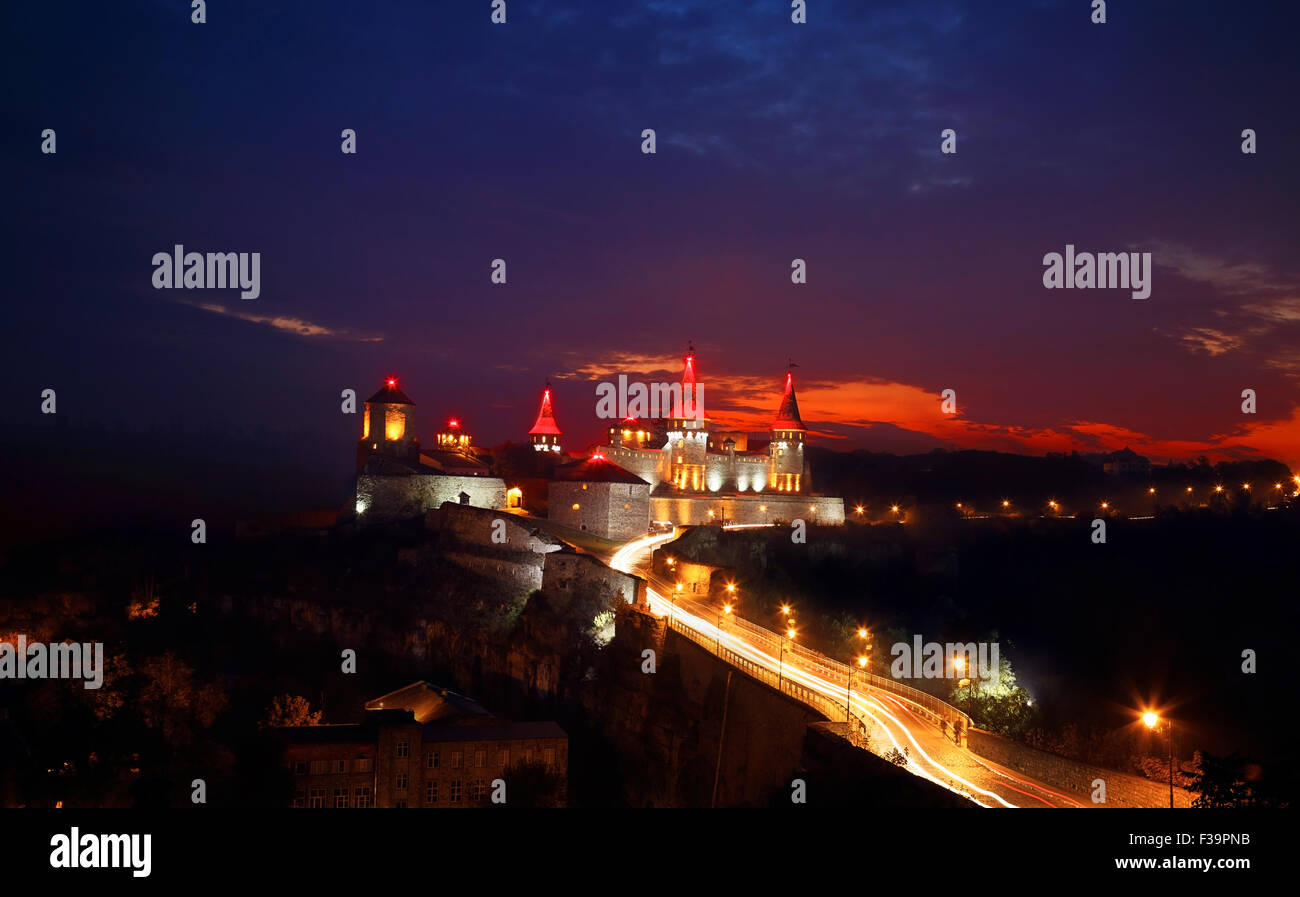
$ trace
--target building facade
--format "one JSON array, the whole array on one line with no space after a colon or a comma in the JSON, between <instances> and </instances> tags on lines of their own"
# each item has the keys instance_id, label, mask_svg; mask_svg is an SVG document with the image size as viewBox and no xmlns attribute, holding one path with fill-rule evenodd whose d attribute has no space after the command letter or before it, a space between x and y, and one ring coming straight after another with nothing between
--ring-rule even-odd
<instances>
[{"instance_id":1,"label":"building facade","mask_svg":"<svg viewBox=\"0 0 1300 897\"><path fill-rule=\"evenodd\" d=\"M515 806L564 806L567 787L567 736L555 722L510 722L493 716L473 701L427 683L417 683L366 704L365 721L359 724L292 727L279 730L286 742L285 761L293 783L293 806L305 808L459 808L510 805L513 789Z\"/></svg>"}]
</instances>

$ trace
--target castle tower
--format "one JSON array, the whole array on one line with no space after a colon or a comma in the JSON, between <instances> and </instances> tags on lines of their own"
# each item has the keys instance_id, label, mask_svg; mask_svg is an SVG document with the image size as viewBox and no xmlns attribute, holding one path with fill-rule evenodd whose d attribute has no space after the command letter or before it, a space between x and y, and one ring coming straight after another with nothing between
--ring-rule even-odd
<instances>
[{"instance_id":1,"label":"castle tower","mask_svg":"<svg viewBox=\"0 0 1300 897\"><path fill-rule=\"evenodd\" d=\"M384 386L364 403L362 434L358 444L358 468L364 467L369 454L383 454L414 461L419 456L419 445L416 433L414 414L415 403L398 388L396 377L385 378Z\"/></svg>"},{"instance_id":2,"label":"castle tower","mask_svg":"<svg viewBox=\"0 0 1300 897\"><path fill-rule=\"evenodd\" d=\"M436 444L440 450L466 453L470 452L471 436L464 430L460 420L454 417L448 419L447 424L436 435Z\"/></svg>"},{"instance_id":3,"label":"castle tower","mask_svg":"<svg viewBox=\"0 0 1300 897\"><path fill-rule=\"evenodd\" d=\"M552 393L550 384L548 379L544 389L539 413L533 428L528 432L535 451L559 453L561 451L560 438L562 434L554 415L552 401Z\"/></svg>"},{"instance_id":4,"label":"castle tower","mask_svg":"<svg viewBox=\"0 0 1300 897\"><path fill-rule=\"evenodd\" d=\"M668 441L665 449L669 454L669 479L677 489L689 491L705 490L705 476L709 420L705 415L703 400L703 386L699 379L696 357L691 343L685 358L681 387L683 396L679 407L671 409L668 425Z\"/></svg>"},{"instance_id":5,"label":"castle tower","mask_svg":"<svg viewBox=\"0 0 1300 897\"><path fill-rule=\"evenodd\" d=\"M803 489L805 424L801 420L796 397L792 371L787 369L784 391L776 417L770 428L769 461L771 486L774 490L784 492L799 492Z\"/></svg>"}]
</instances>

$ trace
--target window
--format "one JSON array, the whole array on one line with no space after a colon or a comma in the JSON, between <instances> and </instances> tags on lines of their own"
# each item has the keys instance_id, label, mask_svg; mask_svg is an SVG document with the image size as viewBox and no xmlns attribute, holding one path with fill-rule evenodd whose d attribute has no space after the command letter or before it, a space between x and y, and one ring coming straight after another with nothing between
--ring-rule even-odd
<instances>
[{"instance_id":1,"label":"window","mask_svg":"<svg viewBox=\"0 0 1300 897\"><path fill-rule=\"evenodd\" d=\"M409 756L409 742L404 740L402 741L398 741L396 745L396 757L401 758L405 758Z\"/></svg>"},{"instance_id":2,"label":"window","mask_svg":"<svg viewBox=\"0 0 1300 897\"><path fill-rule=\"evenodd\" d=\"M294 775L305 775L308 770L308 765L306 761L295 761L293 765Z\"/></svg>"},{"instance_id":3,"label":"window","mask_svg":"<svg viewBox=\"0 0 1300 897\"><path fill-rule=\"evenodd\" d=\"M325 805L325 787L311 787L309 794L309 802L308 804L310 808L323 808Z\"/></svg>"},{"instance_id":4,"label":"window","mask_svg":"<svg viewBox=\"0 0 1300 897\"><path fill-rule=\"evenodd\" d=\"M459 803L461 796L461 780L453 780L450 782L449 795L449 801L452 803Z\"/></svg>"},{"instance_id":5,"label":"window","mask_svg":"<svg viewBox=\"0 0 1300 897\"><path fill-rule=\"evenodd\" d=\"M317 775L327 774L328 770L328 760L314 760L310 761L310 774Z\"/></svg>"},{"instance_id":6,"label":"window","mask_svg":"<svg viewBox=\"0 0 1300 897\"><path fill-rule=\"evenodd\" d=\"M474 801L482 801L486 796L486 781L483 779L477 779L473 782L471 794Z\"/></svg>"},{"instance_id":7,"label":"window","mask_svg":"<svg viewBox=\"0 0 1300 897\"><path fill-rule=\"evenodd\" d=\"M349 795L348 788L334 788L334 808L347 808L349 805Z\"/></svg>"},{"instance_id":8,"label":"window","mask_svg":"<svg viewBox=\"0 0 1300 897\"><path fill-rule=\"evenodd\" d=\"M337 774L346 774L348 770L348 763L346 759L340 759L335 761L335 765L334 772Z\"/></svg>"},{"instance_id":9,"label":"window","mask_svg":"<svg viewBox=\"0 0 1300 897\"><path fill-rule=\"evenodd\" d=\"M461 768L462 752L457 751L451 753L451 768L456 769Z\"/></svg>"},{"instance_id":10,"label":"window","mask_svg":"<svg viewBox=\"0 0 1300 897\"><path fill-rule=\"evenodd\" d=\"M370 807L371 789L367 785L366 787L359 787L355 789L353 806L356 808L366 808Z\"/></svg>"},{"instance_id":11,"label":"window","mask_svg":"<svg viewBox=\"0 0 1300 897\"><path fill-rule=\"evenodd\" d=\"M439 752L435 751L431 751L426 754L426 767L431 769L435 768L439 768L440 760Z\"/></svg>"},{"instance_id":12,"label":"window","mask_svg":"<svg viewBox=\"0 0 1300 897\"><path fill-rule=\"evenodd\" d=\"M361 757L355 760L354 765L354 771L359 772L369 772L373 770L373 758Z\"/></svg>"},{"instance_id":13,"label":"window","mask_svg":"<svg viewBox=\"0 0 1300 897\"><path fill-rule=\"evenodd\" d=\"M553 768L555 764L555 750L552 748L548 748L543 751L544 763L549 768Z\"/></svg>"},{"instance_id":14,"label":"window","mask_svg":"<svg viewBox=\"0 0 1300 897\"><path fill-rule=\"evenodd\" d=\"M485 765L486 759L486 752L483 750L478 750L475 754L475 767L481 768Z\"/></svg>"},{"instance_id":15,"label":"window","mask_svg":"<svg viewBox=\"0 0 1300 897\"><path fill-rule=\"evenodd\" d=\"M293 808L305 808L307 804L305 794L300 791L295 794L292 804Z\"/></svg>"},{"instance_id":16,"label":"window","mask_svg":"<svg viewBox=\"0 0 1300 897\"><path fill-rule=\"evenodd\" d=\"M435 780L426 781L426 792L425 799L427 804L436 804L438 800L438 782Z\"/></svg>"},{"instance_id":17,"label":"window","mask_svg":"<svg viewBox=\"0 0 1300 897\"><path fill-rule=\"evenodd\" d=\"M409 779L407 772L403 771L396 774L395 785L397 791L405 791L407 788Z\"/></svg>"},{"instance_id":18,"label":"window","mask_svg":"<svg viewBox=\"0 0 1300 897\"><path fill-rule=\"evenodd\" d=\"M509 766L509 750L506 749L499 752L499 766L504 768Z\"/></svg>"},{"instance_id":19,"label":"window","mask_svg":"<svg viewBox=\"0 0 1300 897\"><path fill-rule=\"evenodd\" d=\"M401 799L394 802L394 808L407 808L407 802L405 799Z\"/></svg>"}]
</instances>

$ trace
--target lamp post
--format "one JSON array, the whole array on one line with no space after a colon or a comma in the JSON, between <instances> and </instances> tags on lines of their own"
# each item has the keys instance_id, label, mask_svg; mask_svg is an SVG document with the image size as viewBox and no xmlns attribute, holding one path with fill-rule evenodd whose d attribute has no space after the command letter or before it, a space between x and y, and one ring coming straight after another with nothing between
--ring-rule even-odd
<instances>
[{"instance_id":1,"label":"lamp post","mask_svg":"<svg viewBox=\"0 0 1300 897\"><path fill-rule=\"evenodd\" d=\"M783 657L787 650L787 640L782 640L779 653L779 668L778 691L783 693ZM791 647L796 633L794 628L786 629L786 636Z\"/></svg>"},{"instance_id":2,"label":"lamp post","mask_svg":"<svg viewBox=\"0 0 1300 897\"><path fill-rule=\"evenodd\" d=\"M732 605L726 603L719 614L717 627L718 629L718 633L716 647L716 652L720 657L720 640L722 623L725 616L732 614Z\"/></svg>"},{"instance_id":3,"label":"lamp post","mask_svg":"<svg viewBox=\"0 0 1300 897\"><path fill-rule=\"evenodd\" d=\"M851 723L852 719L851 707L852 687L853 678L857 671L851 665L848 669L846 691L846 726L850 737L852 733L852 727ZM858 667L864 671L868 661L867 656L859 656L858 661ZM868 691L870 683L868 675L867 683Z\"/></svg>"},{"instance_id":4,"label":"lamp post","mask_svg":"<svg viewBox=\"0 0 1300 897\"><path fill-rule=\"evenodd\" d=\"M680 582L676 582L674 592L673 590L669 618L669 628L671 629L675 612L675 603L679 595L683 589L683 584Z\"/></svg>"},{"instance_id":5,"label":"lamp post","mask_svg":"<svg viewBox=\"0 0 1300 897\"><path fill-rule=\"evenodd\" d=\"M1165 724L1168 730L1169 752L1169 807L1174 809L1174 729L1172 719L1166 719ZM1148 711L1141 716L1144 723L1149 729L1155 731L1159 724L1160 718L1156 713Z\"/></svg>"}]
</instances>

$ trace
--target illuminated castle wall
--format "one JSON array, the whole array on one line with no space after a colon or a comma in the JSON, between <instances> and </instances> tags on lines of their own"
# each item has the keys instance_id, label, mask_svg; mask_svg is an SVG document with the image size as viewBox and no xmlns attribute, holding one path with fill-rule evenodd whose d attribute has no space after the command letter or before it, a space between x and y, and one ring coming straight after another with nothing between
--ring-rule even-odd
<instances>
[{"instance_id":1,"label":"illuminated castle wall","mask_svg":"<svg viewBox=\"0 0 1300 897\"><path fill-rule=\"evenodd\" d=\"M710 437L710 421L700 400L690 416L667 419L665 435L657 438L651 428L631 417L608 428L608 445L600 450L605 458L652 485L651 519L693 524L728 521L739 523L765 523L798 518L833 524L844 522L843 499L810 495L808 466L804 451L806 428L800 417L792 374L788 369L777 413L769 428L770 440L765 452L748 452L731 434L717 434L722 442L715 444ZM692 350L685 356L681 390L684 396L701 396L696 355Z\"/></svg>"},{"instance_id":2,"label":"illuminated castle wall","mask_svg":"<svg viewBox=\"0 0 1300 897\"><path fill-rule=\"evenodd\" d=\"M787 370L784 391L776 417L770 428L770 443L765 453L738 452L734 436L722 440L721 451L710 449L710 420L705 414L701 401L694 417L668 418L666 438L662 445L656 445L651 430L632 418L610 427L608 447L601 451L610 460L655 486L665 482L675 491L693 493L751 492L756 493L798 493L807 491L807 465L804 456L805 425L800 420L792 373ZM699 395L697 361L693 351L684 357L683 394Z\"/></svg>"}]
</instances>

